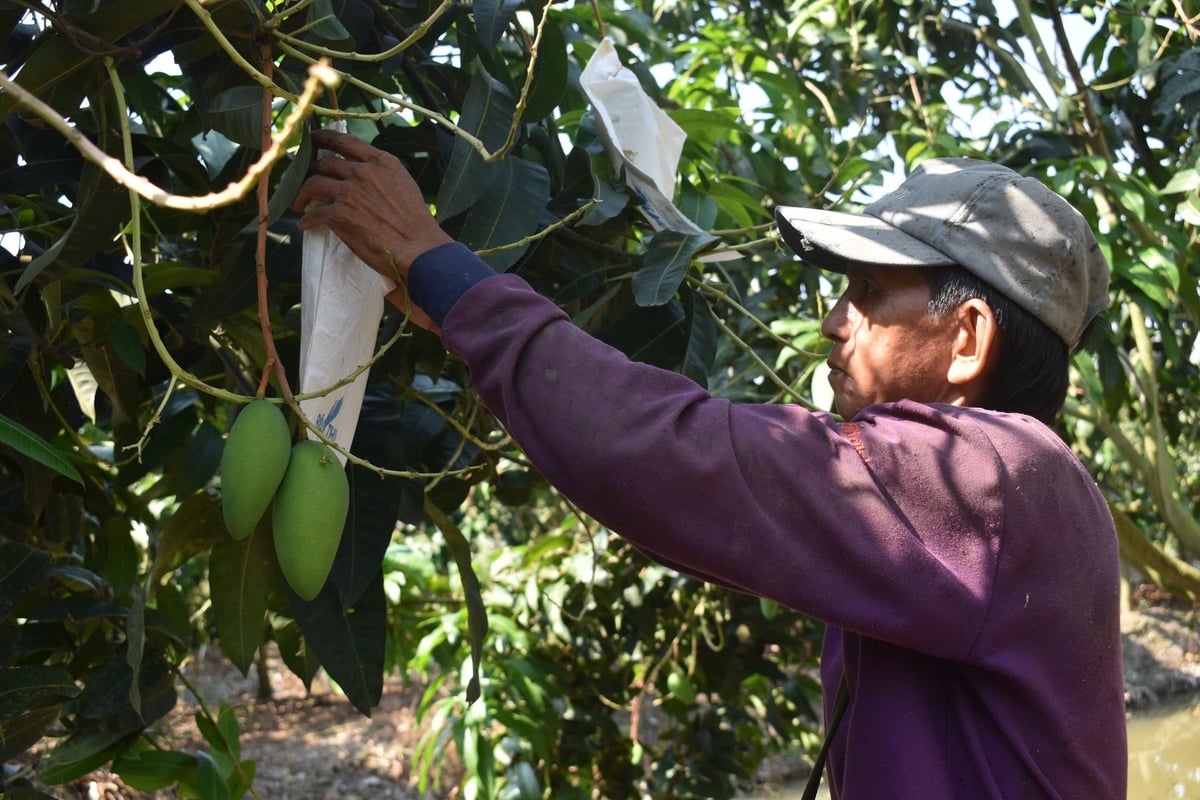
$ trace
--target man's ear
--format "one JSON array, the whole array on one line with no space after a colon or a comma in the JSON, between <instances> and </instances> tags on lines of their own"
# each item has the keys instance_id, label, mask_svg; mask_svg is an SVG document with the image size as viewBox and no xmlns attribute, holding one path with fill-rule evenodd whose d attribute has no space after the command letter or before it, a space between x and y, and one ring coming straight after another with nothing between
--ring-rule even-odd
<instances>
[{"instance_id":1,"label":"man's ear","mask_svg":"<svg viewBox=\"0 0 1200 800\"><path fill-rule=\"evenodd\" d=\"M955 313L955 333L952 357L947 373L948 382L955 385L964 386L977 381L987 374L992 359L997 350L998 328L993 311L983 299L974 298L961 303Z\"/></svg>"}]
</instances>

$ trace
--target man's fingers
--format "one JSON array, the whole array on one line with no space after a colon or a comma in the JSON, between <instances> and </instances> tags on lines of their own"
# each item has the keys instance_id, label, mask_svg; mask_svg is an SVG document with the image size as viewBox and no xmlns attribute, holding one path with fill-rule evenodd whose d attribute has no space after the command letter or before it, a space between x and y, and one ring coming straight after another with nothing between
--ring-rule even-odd
<instances>
[{"instance_id":1,"label":"man's fingers","mask_svg":"<svg viewBox=\"0 0 1200 800\"><path fill-rule=\"evenodd\" d=\"M301 186L293 202L292 207L294 211L305 212L314 202L327 202L336 198L344 186L342 179L321 174L311 174Z\"/></svg>"},{"instance_id":2,"label":"man's fingers","mask_svg":"<svg viewBox=\"0 0 1200 800\"><path fill-rule=\"evenodd\" d=\"M371 145L352 135L330 130L323 129L313 131L312 138L313 144L320 148L326 149L336 152L346 158L363 161L371 159L374 155L380 152Z\"/></svg>"}]
</instances>

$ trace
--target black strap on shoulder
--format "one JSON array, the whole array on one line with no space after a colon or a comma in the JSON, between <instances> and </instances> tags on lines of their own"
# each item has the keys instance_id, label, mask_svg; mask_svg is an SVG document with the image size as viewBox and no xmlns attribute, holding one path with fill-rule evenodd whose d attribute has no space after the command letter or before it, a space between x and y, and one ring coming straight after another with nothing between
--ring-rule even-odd
<instances>
[{"instance_id":1,"label":"black strap on shoulder","mask_svg":"<svg viewBox=\"0 0 1200 800\"><path fill-rule=\"evenodd\" d=\"M826 735L816 759L800 800L815 800L825 768L828 751L835 733L843 717L849 702L849 691L846 677L844 672L839 683Z\"/></svg>"}]
</instances>

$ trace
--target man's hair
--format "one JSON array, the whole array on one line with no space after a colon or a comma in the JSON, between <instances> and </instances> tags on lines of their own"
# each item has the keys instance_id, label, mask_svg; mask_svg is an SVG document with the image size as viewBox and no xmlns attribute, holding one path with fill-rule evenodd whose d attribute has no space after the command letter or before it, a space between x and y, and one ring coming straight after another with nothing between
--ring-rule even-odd
<instances>
[{"instance_id":1,"label":"man's hair","mask_svg":"<svg viewBox=\"0 0 1200 800\"><path fill-rule=\"evenodd\" d=\"M981 299L991 308L999 331L991 359L986 390L978 405L991 410L1021 413L1051 424L1064 402L1069 380L1069 348L1063 340L1033 315L963 268L952 266L921 270L928 276L930 291L929 313L937 319L971 299Z\"/></svg>"}]
</instances>

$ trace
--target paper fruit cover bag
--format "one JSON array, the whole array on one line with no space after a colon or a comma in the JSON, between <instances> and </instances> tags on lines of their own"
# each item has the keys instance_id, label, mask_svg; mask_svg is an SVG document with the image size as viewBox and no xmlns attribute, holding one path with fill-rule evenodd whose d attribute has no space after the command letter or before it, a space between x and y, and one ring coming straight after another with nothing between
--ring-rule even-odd
<instances>
[{"instance_id":1,"label":"paper fruit cover bag","mask_svg":"<svg viewBox=\"0 0 1200 800\"><path fill-rule=\"evenodd\" d=\"M378 274L355 255L347 245L326 228L305 231L303 235L299 393L304 394L323 390L344 380L373 357L386 296L396 284ZM353 381L320 396L299 401L304 415L327 437L348 451L354 436L366 387L367 371L363 370ZM330 127L344 131L344 122ZM338 456L344 466L346 459L339 452Z\"/></svg>"},{"instance_id":2,"label":"paper fruit cover bag","mask_svg":"<svg viewBox=\"0 0 1200 800\"><path fill-rule=\"evenodd\" d=\"M644 91L634 72L623 65L611 39L604 37L581 73L580 85L591 105L599 136L615 170L622 175L626 186L640 199L639 209L656 230L669 230L702 236L716 243L718 238L703 230L673 204L677 168L686 138L686 132L660 109ZM740 257L733 250L704 255L701 260L723 260Z\"/></svg>"}]
</instances>

